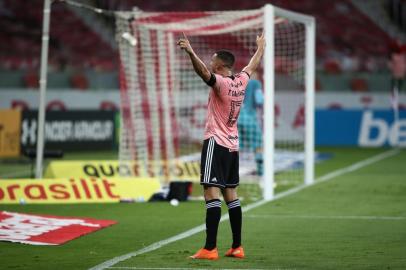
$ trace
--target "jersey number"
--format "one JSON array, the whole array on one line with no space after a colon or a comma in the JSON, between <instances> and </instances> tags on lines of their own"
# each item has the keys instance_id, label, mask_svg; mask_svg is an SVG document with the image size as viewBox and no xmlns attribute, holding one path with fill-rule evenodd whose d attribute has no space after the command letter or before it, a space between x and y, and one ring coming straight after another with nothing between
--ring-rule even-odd
<instances>
[{"instance_id":1,"label":"jersey number","mask_svg":"<svg viewBox=\"0 0 406 270\"><path fill-rule=\"evenodd\" d=\"M234 126L237 121L238 116L240 111L240 106L241 108L242 101L231 101L230 111L227 123L227 126L230 127Z\"/></svg>"}]
</instances>

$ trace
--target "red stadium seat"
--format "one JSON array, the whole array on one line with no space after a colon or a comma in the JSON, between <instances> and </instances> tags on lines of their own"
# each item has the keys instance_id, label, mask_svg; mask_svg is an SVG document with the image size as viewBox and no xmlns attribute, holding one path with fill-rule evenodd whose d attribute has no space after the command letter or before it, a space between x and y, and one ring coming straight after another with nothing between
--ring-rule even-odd
<instances>
[{"instance_id":1,"label":"red stadium seat","mask_svg":"<svg viewBox=\"0 0 406 270\"><path fill-rule=\"evenodd\" d=\"M39 87L39 77L37 72L33 71L30 71L26 73L23 78L25 87L29 88L38 89Z\"/></svg>"},{"instance_id":2,"label":"red stadium seat","mask_svg":"<svg viewBox=\"0 0 406 270\"><path fill-rule=\"evenodd\" d=\"M87 78L84 74L80 73L75 73L77 74L72 75L71 80L71 87L75 89L84 90L88 89L89 85L88 79Z\"/></svg>"},{"instance_id":3,"label":"red stadium seat","mask_svg":"<svg viewBox=\"0 0 406 270\"><path fill-rule=\"evenodd\" d=\"M182 1L182 5L175 4L176 0L158 0L154 1L134 0L122 0L116 3L109 1L97 1L101 8L114 9L119 8L129 10L134 6L147 11L174 11L229 10L231 5L234 10L259 8L268 2L281 7L315 16L317 23L317 56L319 61L323 61L333 55L348 50L354 52L356 57L362 59L361 53L371 55L375 57L386 57L390 49L391 38L379 27L348 0L312 1L279 0L237 1L226 0L222 1L207 1L203 0L187 1ZM98 33L89 28L79 17L68 8L65 3L55 2L52 6L50 33L51 37L50 48L50 55L55 59L66 59L59 65L77 68L88 68L102 70L117 70L118 62L117 52L100 37ZM8 33L0 33L0 39L9 41L0 44L0 52L1 66L8 69L24 69L39 68L40 44L40 34L39 27L42 23L42 1L38 0L22 1L4 0L2 5L14 15L10 18L4 16L0 17L0 28L9 29ZM324 67L326 72L335 74L341 72L340 63L331 63L329 59ZM288 67L277 67L279 73L289 72Z\"/></svg>"},{"instance_id":4,"label":"red stadium seat","mask_svg":"<svg viewBox=\"0 0 406 270\"><path fill-rule=\"evenodd\" d=\"M324 71L329 74L337 74L341 73L341 69L340 65L338 61L334 59L329 59L325 61L324 66Z\"/></svg>"},{"instance_id":5,"label":"red stadium seat","mask_svg":"<svg viewBox=\"0 0 406 270\"><path fill-rule=\"evenodd\" d=\"M350 82L350 87L352 91L357 92L367 92L369 89L368 84L366 80L362 78L352 78Z\"/></svg>"}]
</instances>

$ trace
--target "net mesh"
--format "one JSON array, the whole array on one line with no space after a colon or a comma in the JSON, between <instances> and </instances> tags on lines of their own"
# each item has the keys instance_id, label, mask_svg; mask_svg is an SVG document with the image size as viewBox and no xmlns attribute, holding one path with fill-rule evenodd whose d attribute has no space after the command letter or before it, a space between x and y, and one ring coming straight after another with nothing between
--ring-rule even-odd
<instances>
[{"instance_id":1,"label":"net mesh","mask_svg":"<svg viewBox=\"0 0 406 270\"><path fill-rule=\"evenodd\" d=\"M275 133L275 178L278 189L286 189L303 182L304 176L303 166L305 157L304 153L305 125L305 99L304 95L305 81L305 40L305 25L284 19L283 21L275 26Z\"/></svg>"},{"instance_id":2,"label":"net mesh","mask_svg":"<svg viewBox=\"0 0 406 270\"><path fill-rule=\"evenodd\" d=\"M199 180L199 164L206 114L209 88L196 74L186 53L176 47L176 42L183 32L187 35L194 50L204 62L208 65L214 52L221 49L227 49L236 55L235 72L239 72L249 61L256 49L256 38L263 30L263 10L215 12L175 12L169 13L143 12L135 10L134 12L117 12L117 38L120 50L121 70L120 74L122 123L119 156L121 161L137 161L149 176L158 176L164 184L171 180ZM303 157L303 117L304 53L304 26L278 17L275 26L275 47L276 143L275 169L279 175L279 183L303 181L303 172L298 164ZM260 195L258 184L262 174L263 116L263 98L262 75L262 65L250 80L238 122L240 149L240 177L242 184L246 183L247 196L256 198Z\"/></svg>"}]
</instances>

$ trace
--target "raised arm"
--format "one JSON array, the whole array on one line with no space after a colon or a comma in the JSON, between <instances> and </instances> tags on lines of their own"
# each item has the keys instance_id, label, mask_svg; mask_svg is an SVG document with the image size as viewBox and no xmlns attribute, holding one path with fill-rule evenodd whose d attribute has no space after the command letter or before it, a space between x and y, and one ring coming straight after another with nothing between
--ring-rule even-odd
<instances>
[{"instance_id":1,"label":"raised arm","mask_svg":"<svg viewBox=\"0 0 406 270\"><path fill-rule=\"evenodd\" d=\"M193 50L191 46L189 41L184 33L183 34L183 38L179 39L177 43L178 46L186 52L187 52L190 58L195 71L203 80L204 82L208 82L209 81L211 77L211 73L207 67L204 63L196 54Z\"/></svg>"},{"instance_id":2,"label":"raised arm","mask_svg":"<svg viewBox=\"0 0 406 270\"><path fill-rule=\"evenodd\" d=\"M247 66L242 69L246 72L251 76L253 72L257 69L258 66L261 61L264 52L265 46L265 37L263 32L261 35L262 36L257 36L256 42L257 44L257 49L255 53Z\"/></svg>"}]
</instances>

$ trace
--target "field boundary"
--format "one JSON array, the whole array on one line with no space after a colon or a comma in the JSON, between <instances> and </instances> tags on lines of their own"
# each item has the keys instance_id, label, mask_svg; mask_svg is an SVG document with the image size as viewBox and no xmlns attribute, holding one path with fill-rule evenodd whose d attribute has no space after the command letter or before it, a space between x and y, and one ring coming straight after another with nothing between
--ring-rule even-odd
<instances>
[{"instance_id":1,"label":"field boundary","mask_svg":"<svg viewBox=\"0 0 406 270\"><path fill-rule=\"evenodd\" d=\"M126 269L145 270L192 270L191 268L176 268L170 267L172 268L156 267L136 267L126 266L128 267L122 266L124 267L110 267L107 269ZM287 268L251 268L247 269L239 268L235 268L231 269L227 268L193 268L193 270L294 270L295 269Z\"/></svg>"},{"instance_id":2,"label":"field boundary","mask_svg":"<svg viewBox=\"0 0 406 270\"><path fill-rule=\"evenodd\" d=\"M176 268L152 267L134 267L129 266L125 267L109 267L109 269L126 269L145 270L191 270L191 268ZM193 268L193 270L292 270L294 269L286 268L265 268L267 269L261 268L254 268L244 269L240 268L236 269L236 268L231 269L225 268Z\"/></svg>"},{"instance_id":3,"label":"field boundary","mask_svg":"<svg viewBox=\"0 0 406 270\"><path fill-rule=\"evenodd\" d=\"M401 221L406 220L406 216L341 216L343 215L337 216L333 216L311 215L279 215L275 214L277 215L245 215L244 218L261 219L266 219L270 218L275 219L324 219L345 220L369 220L367 221L376 220L388 220L392 221L399 220Z\"/></svg>"},{"instance_id":4,"label":"field boundary","mask_svg":"<svg viewBox=\"0 0 406 270\"><path fill-rule=\"evenodd\" d=\"M273 199L269 200L262 200L248 205L242 208L243 213L261 206L267 203L289 196L309 187L322 183L343 175L360 169L367 166L398 154L402 151L398 149L392 149L379 154L378 154L332 172L326 174L318 178L311 184L299 186L275 195ZM198 226L174 236L154 243L141 249L110 259L89 269L90 270L98 270L107 269L118 263L133 257L153 251L169 244L186 238L205 230L205 224L203 224ZM228 214L226 214L221 217L220 223L228 219ZM136 267L131 269L137 269Z\"/></svg>"}]
</instances>

